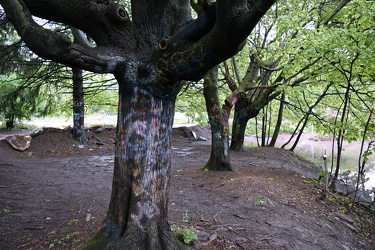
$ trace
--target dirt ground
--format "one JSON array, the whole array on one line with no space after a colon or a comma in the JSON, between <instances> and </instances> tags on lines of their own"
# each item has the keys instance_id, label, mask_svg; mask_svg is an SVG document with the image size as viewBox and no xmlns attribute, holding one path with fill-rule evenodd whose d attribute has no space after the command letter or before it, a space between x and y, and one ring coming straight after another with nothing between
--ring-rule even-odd
<instances>
[{"instance_id":1,"label":"dirt ground","mask_svg":"<svg viewBox=\"0 0 375 250\"><path fill-rule=\"evenodd\" d=\"M208 159L210 151L210 135L208 129L194 128L174 128L172 144L172 172L169 211L170 223L180 227L191 226L199 230L199 241L195 244L201 250L246 249L375 249L374 215L366 208L358 208L347 214L346 198L335 194L330 195L324 200L320 200L322 185L315 181L319 169L290 151L274 148L249 148L242 152L231 152L231 160L236 172L203 172L199 170ZM32 138L31 147L23 152L14 151L5 140L0 140L0 250L25 249L73 249L88 239L101 225L107 210L111 188L115 131L109 127L98 133L93 132L98 128L92 128L88 134L93 146L81 148L70 135L69 130L47 129L41 134ZM209 141L196 141L192 139L190 129L194 130L198 136L207 137ZM190 222L183 222L182 218L187 213Z\"/></svg>"}]
</instances>

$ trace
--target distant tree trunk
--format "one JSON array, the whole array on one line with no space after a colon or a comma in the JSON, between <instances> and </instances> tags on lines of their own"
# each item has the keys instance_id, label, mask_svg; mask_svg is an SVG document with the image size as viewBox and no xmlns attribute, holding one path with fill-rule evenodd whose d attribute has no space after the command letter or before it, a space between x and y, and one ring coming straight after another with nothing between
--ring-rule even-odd
<instances>
[{"instance_id":1,"label":"distant tree trunk","mask_svg":"<svg viewBox=\"0 0 375 250\"><path fill-rule=\"evenodd\" d=\"M293 144L291 148L288 150L293 151L294 151L298 144L301 137L303 133L305 128L306 128L308 120L309 120L310 114L311 113L307 113L304 117L304 121L300 130L297 135L296 139Z\"/></svg>"},{"instance_id":2,"label":"distant tree trunk","mask_svg":"<svg viewBox=\"0 0 375 250\"><path fill-rule=\"evenodd\" d=\"M285 94L283 93L280 100L280 104L279 108L277 121L273 134L272 138L269 144L267 145L270 147L275 147L276 142L279 134L280 132L282 121L284 108L285 104L284 102L285 98Z\"/></svg>"},{"instance_id":3,"label":"distant tree trunk","mask_svg":"<svg viewBox=\"0 0 375 250\"><path fill-rule=\"evenodd\" d=\"M73 128L72 132L73 138L77 139L78 140L82 143L87 144L88 142L87 138L86 137L84 125L84 112L85 114L84 105L84 97L83 82L82 69L72 68L73 76L72 75L73 83Z\"/></svg>"},{"instance_id":4,"label":"distant tree trunk","mask_svg":"<svg viewBox=\"0 0 375 250\"><path fill-rule=\"evenodd\" d=\"M266 145L266 137L267 123L267 119L268 113L266 108L263 108L262 124L261 129L261 147L265 147Z\"/></svg>"},{"instance_id":5,"label":"distant tree trunk","mask_svg":"<svg viewBox=\"0 0 375 250\"><path fill-rule=\"evenodd\" d=\"M208 161L203 167L204 170L232 171L229 154L229 135L228 114L225 110L220 107L218 95L218 69L219 68L215 67L206 74L204 78L204 95L206 103L206 107L211 128L212 141L211 144L211 152L210 157Z\"/></svg>"},{"instance_id":6,"label":"distant tree trunk","mask_svg":"<svg viewBox=\"0 0 375 250\"><path fill-rule=\"evenodd\" d=\"M315 103L310 106L309 105L309 109L302 119L300 121L298 124L296 129L298 128L302 121L303 121L303 123L297 135L297 137L293 145L289 150L292 151L294 151L299 142L300 139L306 127L309 120L310 115L313 114L314 110L314 109L327 94L327 93L329 89L332 85L334 83L330 82L326 87L324 91L318 98L315 102ZM304 92L302 92L303 97L305 100L306 103L306 97ZM284 147L285 143L283 146Z\"/></svg>"},{"instance_id":7,"label":"distant tree trunk","mask_svg":"<svg viewBox=\"0 0 375 250\"><path fill-rule=\"evenodd\" d=\"M11 113L7 118L6 125L6 129L11 130L14 128L15 118L15 117L14 113Z\"/></svg>"},{"instance_id":8,"label":"distant tree trunk","mask_svg":"<svg viewBox=\"0 0 375 250\"><path fill-rule=\"evenodd\" d=\"M236 103L232 129L232 140L230 149L240 151L238 150L243 150L243 146L247 122L258 115L261 109L278 96L281 92L276 91L272 88L265 89L259 88L261 89L256 89L251 93L249 93L245 96L241 96ZM248 98L249 95L250 101Z\"/></svg>"},{"instance_id":9,"label":"distant tree trunk","mask_svg":"<svg viewBox=\"0 0 375 250\"><path fill-rule=\"evenodd\" d=\"M250 118L246 115L246 111L248 106L248 100L245 98L240 98L237 102L235 106L235 110L232 127L232 136L230 149L236 151L242 151L243 149L245 134L247 123L249 119Z\"/></svg>"},{"instance_id":10,"label":"distant tree trunk","mask_svg":"<svg viewBox=\"0 0 375 250\"><path fill-rule=\"evenodd\" d=\"M334 174L331 182L330 189L335 192L336 188L336 181L337 181L340 170L341 164L341 160L342 148L344 137L344 133L341 128L340 130L339 128L339 132L336 145L337 145L337 151L336 166Z\"/></svg>"},{"instance_id":11,"label":"distant tree trunk","mask_svg":"<svg viewBox=\"0 0 375 250\"><path fill-rule=\"evenodd\" d=\"M363 157L368 153L370 153L373 148L375 141L373 140L372 140L368 143L367 148L368 149L364 150L364 144L366 139L367 133L372 122L373 114L373 110L371 110L365 125L362 137L360 150L358 160L358 168L356 182L356 187L352 203L350 208L350 212L352 210L356 202L358 192L360 183L361 181L362 187L362 191L365 191L364 183L365 181L363 180L365 172L365 168L367 164L368 158L369 157Z\"/></svg>"},{"instance_id":12,"label":"distant tree trunk","mask_svg":"<svg viewBox=\"0 0 375 250\"><path fill-rule=\"evenodd\" d=\"M347 85L344 99L343 108L341 116L340 125L338 130L337 143L336 142L337 148L336 168L331 182L330 189L335 192L336 186L336 181L337 181L340 169L341 161L341 156L342 152L345 133L347 131L343 128L344 123L346 123L347 119L348 111L348 107L350 103L350 90L351 86L350 81Z\"/></svg>"}]
</instances>

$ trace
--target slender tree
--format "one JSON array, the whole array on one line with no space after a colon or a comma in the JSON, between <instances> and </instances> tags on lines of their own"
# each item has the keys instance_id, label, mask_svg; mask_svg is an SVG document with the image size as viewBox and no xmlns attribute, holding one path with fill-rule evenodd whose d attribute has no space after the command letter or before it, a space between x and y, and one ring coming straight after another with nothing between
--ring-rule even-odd
<instances>
[{"instance_id":1,"label":"slender tree","mask_svg":"<svg viewBox=\"0 0 375 250\"><path fill-rule=\"evenodd\" d=\"M85 113L84 92L83 74L83 70L78 68L72 68L73 93L73 125L72 134L74 138L85 144L90 144L86 136L84 124L85 119L84 118ZM75 28L71 28L74 39L74 42L82 46L85 46L89 48L93 48L93 45L85 37L83 33Z\"/></svg>"},{"instance_id":2,"label":"slender tree","mask_svg":"<svg viewBox=\"0 0 375 250\"><path fill-rule=\"evenodd\" d=\"M235 54L242 48L247 37L260 19L276 0L251 1L249 5L245 0L219 0L211 5L204 1L205 13L192 20L189 0L131 1L131 15L121 6L109 0L0 0L7 16L29 48L42 57L74 67L100 73L112 73L116 77L119 87L119 103L114 173L111 198L104 226L90 242L86 249L174 249L167 218L167 210L170 173L171 137L175 99L181 87L181 80L199 80L210 69ZM62 34L43 28L33 20L32 15L64 23L81 30L94 40L97 46L93 48L88 48L75 43Z\"/></svg>"},{"instance_id":3,"label":"slender tree","mask_svg":"<svg viewBox=\"0 0 375 250\"><path fill-rule=\"evenodd\" d=\"M211 129L211 133L212 137L211 142L211 150L210 157L208 161L203 167L204 170L209 170L232 171L232 167L230 163L229 150L229 125L228 121L229 115L226 110L221 107L220 102L218 96L218 69L219 68L215 67L206 74L204 78L204 94L209 121Z\"/></svg>"},{"instance_id":4,"label":"slender tree","mask_svg":"<svg viewBox=\"0 0 375 250\"><path fill-rule=\"evenodd\" d=\"M77 139L78 140L82 143L86 144L88 143L85 132L84 123L84 116L85 112L84 105L84 95L83 80L82 69L72 68L73 91L73 127L72 132L73 138Z\"/></svg>"}]
</instances>

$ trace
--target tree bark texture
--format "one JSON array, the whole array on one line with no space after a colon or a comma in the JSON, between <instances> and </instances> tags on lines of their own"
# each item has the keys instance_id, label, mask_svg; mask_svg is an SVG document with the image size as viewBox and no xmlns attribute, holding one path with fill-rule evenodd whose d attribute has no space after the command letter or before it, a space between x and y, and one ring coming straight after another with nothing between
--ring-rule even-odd
<instances>
[{"instance_id":1,"label":"tree bark texture","mask_svg":"<svg viewBox=\"0 0 375 250\"><path fill-rule=\"evenodd\" d=\"M82 71L81 69L73 68L72 68L73 90L73 128L72 132L73 138L74 138L85 144L88 143L86 136L84 125L84 116L85 112L84 99L83 80Z\"/></svg>"},{"instance_id":2,"label":"tree bark texture","mask_svg":"<svg viewBox=\"0 0 375 250\"><path fill-rule=\"evenodd\" d=\"M285 94L284 92L281 96L279 107L277 120L274 131L272 137L272 138L268 146L271 147L275 147L276 142L281 128L282 123L282 119L284 110L285 102Z\"/></svg>"},{"instance_id":3,"label":"tree bark texture","mask_svg":"<svg viewBox=\"0 0 375 250\"><path fill-rule=\"evenodd\" d=\"M167 220L167 211L170 171L170 142L175 99L180 87L180 80L200 80L207 71L238 52L242 48L247 37L263 15L271 7L275 0L256 1L249 10L245 0L219 0L207 8L205 12L195 19L191 17L190 1L186 0L143 0L131 1L131 16L124 7L110 0L0 0L8 18L28 47L41 57L73 67L99 73L113 73L119 83L119 106L114 174L110 203L105 223L102 228L89 242L85 249L154 249L174 249L176 246L171 239L171 234ZM65 34L44 28L32 19L32 15L68 25L84 32L95 41L95 47L87 46L75 42Z\"/></svg>"},{"instance_id":4,"label":"tree bark texture","mask_svg":"<svg viewBox=\"0 0 375 250\"><path fill-rule=\"evenodd\" d=\"M243 149L244 140L247 123L250 118L243 112L247 109L248 105L248 101L246 98L242 98L236 103L235 108L235 110L233 119L232 130L232 135L230 149L236 151L242 151Z\"/></svg>"},{"instance_id":5,"label":"tree bark texture","mask_svg":"<svg viewBox=\"0 0 375 250\"><path fill-rule=\"evenodd\" d=\"M219 68L215 67L206 74L204 78L204 94L209 121L211 128L211 133L212 137L210 157L208 161L203 167L204 170L208 170L231 171L233 170L230 163L229 150L229 128L228 119L229 117L226 111L220 107L220 102L218 96L218 69Z\"/></svg>"},{"instance_id":6,"label":"tree bark texture","mask_svg":"<svg viewBox=\"0 0 375 250\"><path fill-rule=\"evenodd\" d=\"M130 92L124 88L120 89L116 147L114 172L111 199L105 225L101 230L101 237L97 237L88 246L87 250L96 245L105 243L107 249L121 249L125 246L129 249L174 249L167 220L167 212L171 158L171 133L172 129L175 98L179 89L177 84L174 89L170 89L169 96L155 96L149 89L135 88Z\"/></svg>"}]
</instances>

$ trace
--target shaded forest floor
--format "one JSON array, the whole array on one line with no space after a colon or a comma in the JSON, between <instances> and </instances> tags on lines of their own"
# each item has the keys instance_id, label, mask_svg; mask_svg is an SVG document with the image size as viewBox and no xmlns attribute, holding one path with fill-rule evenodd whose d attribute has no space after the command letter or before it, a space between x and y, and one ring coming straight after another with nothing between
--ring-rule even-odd
<instances>
[{"instance_id":1,"label":"shaded forest floor","mask_svg":"<svg viewBox=\"0 0 375 250\"><path fill-rule=\"evenodd\" d=\"M210 152L210 141L194 141L191 136L190 129L194 130L198 135L210 139L209 131L198 127L174 129L172 144L172 172L169 211L170 223L183 227L183 217L186 213L190 219L185 226L192 226L200 231L197 246L202 250L230 249L375 249L374 215L365 208L357 208L348 214L347 198L334 194L329 195L323 202L321 199L322 185L315 180L320 169L289 151L276 148L249 148L242 152L231 152L232 165L236 168L236 172L203 172L199 170L207 160ZM80 148L67 130L50 129L32 139L30 148L23 152L14 151L5 140L0 140L0 250L24 249L73 249L88 239L101 225L107 209L111 187L114 145L114 130L104 129L100 133L96 133L94 128L87 134L94 146Z\"/></svg>"}]
</instances>

